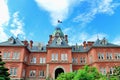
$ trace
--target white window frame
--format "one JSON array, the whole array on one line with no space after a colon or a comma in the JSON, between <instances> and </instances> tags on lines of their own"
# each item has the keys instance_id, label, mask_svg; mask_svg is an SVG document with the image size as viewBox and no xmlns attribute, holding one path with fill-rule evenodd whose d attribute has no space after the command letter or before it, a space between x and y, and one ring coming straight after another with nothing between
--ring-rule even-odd
<instances>
[{"instance_id":1,"label":"white window frame","mask_svg":"<svg viewBox=\"0 0 120 80\"><path fill-rule=\"evenodd\" d=\"M46 76L45 75L45 74L44 70L40 70L39 72L39 76L42 77Z\"/></svg>"},{"instance_id":2,"label":"white window frame","mask_svg":"<svg viewBox=\"0 0 120 80\"><path fill-rule=\"evenodd\" d=\"M29 75L31 77L35 77L36 75L36 70L30 70Z\"/></svg>"},{"instance_id":3,"label":"white window frame","mask_svg":"<svg viewBox=\"0 0 120 80\"><path fill-rule=\"evenodd\" d=\"M42 64L46 63L46 58L44 57L40 57L40 64Z\"/></svg>"},{"instance_id":4,"label":"white window frame","mask_svg":"<svg viewBox=\"0 0 120 80\"><path fill-rule=\"evenodd\" d=\"M14 52L13 55L12 59L19 59L20 53L18 52Z\"/></svg>"},{"instance_id":5,"label":"white window frame","mask_svg":"<svg viewBox=\"0 0 120 80\"><path fill-rule=\"evenodd\" d=\"M58 61L58 54L57 53L53 53L51 56L51 60L54 61Z\"/></svg>"},{"instance_id":6,"label":"white window frame","mask_svg":"<svg viewBox=\"0 0 120 80\"><path fill-rule=\"evenodd\" d=\"M84 57L80 57L80 64L85 64L86 62L86 58Z\"/></svg>"},{"instance_id":7,"label":"white window frame","mask_svg":"<svg viewBox=\"0 0 120 80\"><path fill-rule=\"evenodd\" d=\"M115 55L115 59L118 60L120 60L120 53L116 53Z\"/></svg>"},{"instance_id":8,"label":"white window frame","mask_svg":"<svg viewBox=\"0 0 120 80\"><path fill-rule=\"evenodd\" d=\"M17 68L13 67L11 68L10 69L10 76L17 76Z\"/></svg>"},{"instance_id":9,"label":"white window frame","mask_svg":"<svg viewBox=\"0 0 120 80\"><path fill-rule=\"evenodd\" d=\"M78 63L77 58L73 57L72 59L72 63L75 64L77 64Z\"/></svg>"},{"instance_id":10,"label":"white window frame","mask_svg":"<svg viewBox=\"0 0 120 80\"><path fill-rule=\"evenodd\" d=\"M104 54L102 53L98 53L98 59L100 60L104 60Z\"/></svg>"},{"instance_id":11,"label":"white window frame","mask_svg":"<svg viewBox=\"0 0 120 80\"><path fill-rule=\"evenodd\" d=\"M32 63L36 63L36 57L32 57L30 62Z\"/></svg>"},{"instance_id":12,"label":"white window frame","mask_svg":"<svg viewBox=\"0 0 120 80\"><path fill-rule=\"evenodd\" d=\"M26 74L26 70L24 69L23 69L22 75L24 78Z\"/></svg>"},{"instance_id":13,"label":"white window frame","mask_svg":"<svg viewBox=\"0 0 120 80\"><path fill-rule=\"evenodd\" d=\"M51 60L54 61L55 59L55 57L54 52L51 56Z\"/></svg>"},{"instance_id":14,"label":"white window frame","mask_svg":"<svg viewBox=\"0 0 120 80\"><path fill-rule=\"evenodd\" d=\"M62 53L61 56L61 60L63 61L67 61L68 59L68 57L66 53Z\"/></svg>"},{"instance_id":15,"label":"white window frame","mask_svg":"<svg viewBox=\"0 0 120 80\"><path fill-rule=\"evenodd\" d=\"M107 53L106 56L107 61L108 60L112 60L113 59L112 54L113 53Z\"/></svg>"},{"instance_id":16,"label":"white window frame","mask_svg":"<svg viewBox=\"0 0 120 80\"><path fill-rule=\"evenodd\" d=\"M100 71L102 75L106 75L106 68L101 67L100 70Z\"/></svg>"},{"instance_id":17,"label":"white window frame","mask_svg":"<svg viewBox=\"0 0 120 80\"><path fill-rule=\"evenodd\" d=\"M58 54L56 52L55 56L55 60L58 61Z\"/></svg>"},{"instance_id":18,"label":"white window frame","mask_svg":"<svg viewBox=\"0 0 120 80\"><path fill-rule=\"evenodd\" d=\"M10 52L4 52L3 55L3 59L10 59Z\"/></svg>"},{"instance_id":19,"label":"white window frame","mask_svg":"<svg viewBox=\"0 0 120 80\"><path fill-rule=\"evenodd\" d=\"M110 70L109 71L110 75L112 75L114 70L114 68L112 67L108 69Z\"/></svg>"}]
</instances>

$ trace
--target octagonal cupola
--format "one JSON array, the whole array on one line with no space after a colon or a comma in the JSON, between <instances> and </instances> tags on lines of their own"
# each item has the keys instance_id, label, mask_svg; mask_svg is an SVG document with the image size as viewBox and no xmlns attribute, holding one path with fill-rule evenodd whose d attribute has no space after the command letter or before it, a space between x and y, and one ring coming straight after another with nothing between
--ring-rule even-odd
<instances>
[{"instance_id":1,"label":"octagonal cupola","mask_svg":"<svg viewBox=\"0 0 120 80\"><path fill-rule=\"evenodd\" d=\"M54 37L64 37L64 35L60 27L56 27L56 28L52 35Z\"/></svg>"},{"instance_id":2,"label":"octagonal cupola","mask_svg":"<svg viewBox=\"0 0 120 80\"><path fill-rule=\"evenodd\" d=\"M56 27L55 30L52 35L48 36L50 37L48 42L48 46L68 46L68 42L67 35L64 35L64 34L61 29L60 27Z\"/></svg>"}]
</instances>

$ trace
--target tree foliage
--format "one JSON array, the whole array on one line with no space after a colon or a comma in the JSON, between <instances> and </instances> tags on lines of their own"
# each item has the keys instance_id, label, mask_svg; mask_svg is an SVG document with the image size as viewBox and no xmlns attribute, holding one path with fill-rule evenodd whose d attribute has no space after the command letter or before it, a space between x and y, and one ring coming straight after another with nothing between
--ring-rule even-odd
<instances>
[{"instance_id":1,"label":"tree foliage","mask_svg":"<svg viewBox=\"0 0 120 80\"><path fill-rule=\"evenodd\" d=\"M9 69L4 67L5 62L2 61L1 56L0 59L0 80L10 80L9 76L10 74L6 71L9 71L7 70Z\"/></svg>"},{"instance_id":2,"label":"tree foliage","mask_svg":"<svg viewBox=\"0 0 120 80\"><path fill-rule=\"evenodd\" d=\"M120 80L120 66L116 66L114 67L113 76L115 76L119 79L117 80Z\"/></svg>"},{"instance_id":3,"label":"tree foliage","mask_svg":"<svg viewBox=\"0 0 120 80\"><path fill-rule=\"evenodd\" d=\"M106 80L106 77L101 75L97 70L95 67L84 66L84 68L79 70L76 72L64 73L60 74L57 78L57 80Z\"/></svg>"}]
</instances>

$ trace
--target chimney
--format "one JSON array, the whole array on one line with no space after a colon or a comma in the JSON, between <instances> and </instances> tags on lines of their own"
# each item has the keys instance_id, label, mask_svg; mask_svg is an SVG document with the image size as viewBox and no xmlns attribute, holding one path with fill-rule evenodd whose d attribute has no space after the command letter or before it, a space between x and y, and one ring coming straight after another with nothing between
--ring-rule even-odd
<instances>
[{"instance_id":1,"label":"chimney","mask_svg":"<svg viewBox=\"0 0 120 80\"><path fill-rule=\"evenodd\" d=\"M30 45L29 45L32 50L33 45L33 41L31 39L30 41Z\"/></svg>"},{"instance_id":2,"label":"chimney","mask_svg":"<svg viewBox=\"0 0 120 80\"><path fill-rule=\"evenodd\" d=\"M22 41L25 46L28 46L29 45L27 40L23 41Z\"/></svg>"},{"instance_id":3,"label":"chimney","mask_svg":"<svg viewBox=\"0 0 120 80\"><path fill-rule=\"evenodd\" d=\"M68 35L65 35L65 40L68 44Z\"/></svg>"},{"instance_id":4,"label":"chimney","mask_svg":"<svg viewBox=\"0 0 120 80\"><path fill-rule=\"evenodd\" d=\"M52 35L49 35L49 40L52 40Z\"/></svg>"},{"instance_id":5,"label":"chimney","mask_svg":"<svg viewBox=\"0 0 120 80\"><path fill-rule=\"evenodd\" d=\"M52 42L53 36L51 35L49 35L49 39L48 44L49 46Z\"/></svg>"},{"instance_id":6,"label":"chimney","mask_svg":"<svg viewBox=\"0 0 120 80\"><path fill-rule=\"evenodd\" d=\"M87 44L85 40L83 43L84 50L85 49L86 49Z\"/></svg>"},{"instance_id":7,"label":"chimney","mask_svg":"<svg viewBox=\"0 0 120 80\"><path fill-rule=\"evenodd\" d=\"M88 47L92 46L94 42L89 41L88 42L87 41Z\"/></svg>"}]
</instances>

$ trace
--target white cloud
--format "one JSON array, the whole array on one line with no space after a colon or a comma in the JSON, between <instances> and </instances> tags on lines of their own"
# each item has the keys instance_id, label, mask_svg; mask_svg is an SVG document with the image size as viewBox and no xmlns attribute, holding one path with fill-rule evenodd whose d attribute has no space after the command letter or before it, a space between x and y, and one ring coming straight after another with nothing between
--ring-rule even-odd
<instances>
[{"instance_id":1,"label":"white cloud","mask_svg":"<svg viewBox=\"0 0 120 80\"><path fill-rule=\"evenodd\" d=\"M120 7L120 1L119 3L115 2L112 0L91 0L86 2L89 2L90 8L89 6L89 10L86 12L81 13L72 20L76 22L81 22L82 26L83 26L90 22L94 19L96 14L106 14L110 15L114 14L114 9L118 7L119 5Z\"/></svg>"},{"instance_id":2,"label":"white cloud","mask_svg":"<svg viewBox=\"0 0 120 80\"><path fill-rule=\"evenodd\" d=\"M118 36L111 42L118 45L120 45L120 36Z\"/></svg>"},{"instance_id":3,"label":"white cloud","mask_svg":"<svg viewBox=\"0 0 120 80\"><path fill-rule=\"evenodd\" d=\"M1 0L0 3L0 26L2 26L8 23L9 19L10 19L9 12L7 4L7 1L5 0Z\"/></svg>"},{"instance_id":4,"label":"white cloud","mask_svg":"<svg viewBox=\"0 0 120 80\"><path fill-rule=\"evenodd\" d=\"M68 17L70 9L70 7L74 7L73 6L77 1L77 3L83 0L76 1L78 0L51 0L53 1L49 0L35 0L39 7L49 12L50 14L51 20L53 25L56 26L57 25L57 21L58 19L63 21L64 20Z\"/></svg>"},{"instance_id":5,"label":"white cloud","mask_svg":"<svg viewBox=\"0 0 120 80\"><path fill-rule=\"evenodd\" d=\"M8 39L8 35L5 33L3 28L1 26L0 28L0 42L2 42Z\"/></svg>"},{"instance_id":6,"label":"white cloud","mask_svg":"<svg viewBox=\"0 0 120 80\"><path fill-rule=\"evenodd\" d=\"M8 40L8 35L5 33L5 29L8 24L10 18L9 13L8 6L7 5L7 1L5 0L1 0L0 3L0 42L2 42L6 40L7 38Z\"/></svg>"},{"instance_id":7,"label":"white cloud","mask_svg":"<svg viewBox=\"0 0 120 80\"><path fill-rule=\"evenodd\" d=\"M24 24L22 20L20 20L19 16L19 12L15 12L13 15L13 21L11 25L11 30L10 31L13 35L17 37L19 35L24 38L25 38L25 34L23 28Z\"/></svg>"},{"instance_id":8,"label":"white cloud","mask_svg":"<svg viewBox=\"0 0 120 80\"><path fill-rule=\"evenodd\" d=\"M68 38L69 42L70 45L75 45L75 43L78 43L79 45L83 43L83 41L95 41L98 39L96 38L103 39L105 37L109 38L108 37L108 35L104 33L99 33L95 34L97 33L94 34L88 33L85 31L77 31L71 28L67 28L63 30L67 31L66 34L67 34L69 39Z\"/></svg>"}]
</instances>

